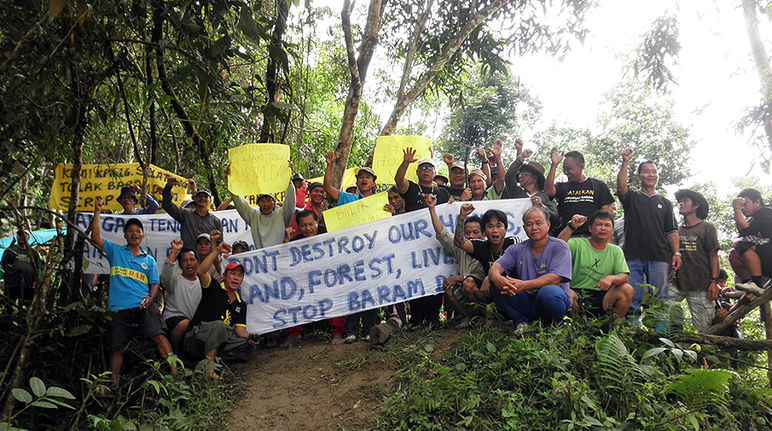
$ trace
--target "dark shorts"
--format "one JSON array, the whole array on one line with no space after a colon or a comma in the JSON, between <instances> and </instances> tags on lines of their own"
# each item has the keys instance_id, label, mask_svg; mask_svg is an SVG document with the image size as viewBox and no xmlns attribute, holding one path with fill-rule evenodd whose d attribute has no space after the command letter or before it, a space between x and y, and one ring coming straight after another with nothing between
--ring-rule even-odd
<instances>
[{"instance_id":1,"label":"dark shorts","mask_svg":"<svg viewBox=\"0 0 772 431\"><path fill-rule=\"evenodd\" d=\"M174 316L166 319L165 320L166 327L167 327L170 332L181 322L185 320L190 320L185 316Z\"/></svg>"},{"instance_id":2,"label":"dark shorts","mask_svg":"<svg viewBox=\"0 0 772 431\"><path fill-rule=\"evenodd\" d=\"M128 343L130 336L137 334L150 338L160 335L164 335L166 331L166 325L156 304L154 303L144 309L136 308L120 310L116 312L112 321L110 333L110 345L111 351L116 351L123 347Z\"/></svg>"},{"instance_id":3,"label":"dark shorts","mask_svg":"<svg viewBox=\"0 0 772 431\"><path fill-rule=\"evenodd\" d=\"M203 359L209 351L217 349L217 355L222 357L225 356L231 359L243 361L247 361L252 350L252 347L245 338L238 337L233 326L226 325L221 321L216 321L202 322L188 331L185 336L184 341L184 347L187 353L196 359Z\"/></svg>"},{"instance_id":4,"label":"dark shorts","mask_svg":"<svg viewBox=\"0 0 772 431\"><path fill-rule=\"evenodd\" d=\"M593 290L587 289L577 289L577 293L579 296L580 309L593 316L603 316L607 314L603 308L603 300L608 291Z\"/></svg>"},{"instance_id":5,"label":"dark shorts","mask_svg":"<svg viewBox=\"0 0 772 431\"><path fill-rule=\"evenodd\" d=\"M772 244L770 244L759 246L750 241L738 241L735 245L736 251L741 255L750 249L755 246L755 251L760 258L762 269L762 274L768 277L772 277Z\"/></svg>"}]
</instances>

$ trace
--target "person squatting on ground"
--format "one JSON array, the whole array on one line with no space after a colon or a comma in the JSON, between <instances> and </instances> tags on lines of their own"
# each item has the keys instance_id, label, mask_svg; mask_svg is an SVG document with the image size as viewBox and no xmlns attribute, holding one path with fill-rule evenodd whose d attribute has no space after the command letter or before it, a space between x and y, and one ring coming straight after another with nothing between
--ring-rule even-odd
<instances>
[{"instance_id":1,"label":"person squatting on ground","mask_svg":"<svg viewBox=\"0 0 772 431\"><path fill-rule=\"evenodd\" d=\"M772 208L765 206L761 193L757 190L749 188L741 191L732 203L734 220L740 237L734 243L729 255L729 261L740 282L746 284L752 283L761 288L765 286L765 278L772 278L772 216Z\"/></svg>"},{"instance_id":2,"label":"person squatting on ground","mask_svg":"<svg viewBox=\"0 0 772 431\"><path fill-rule=\"evenodd\" d=\"M524 228L528 237L526 241L510 246L499 259L494 262L489 271L490 284L490 296L504 315L519 324L539 319L547 323L561 322L572 305L569 283L572 277L571 254L567 244L561 240L548 235L550 228L547 212L541 207L532 207L523 214Z\"/></svg>"},{"instance_id":3,"label":"person squatting on ground","mask_svg":"<svg viewBox=\"0 0 772 431\"><path fill-rule=\"evenodd\" d=\"M516 243L516 238L506 236L508 221L506 214L499 210L493 209L486 211L481 219L481 225L485 239L464 239L466 217L474 211L474 206L470 204L462 204L454 233L454 246L466 252L480 263L484 274L488 273L490 267L504 252L507 248ZM490 302L489 285L490 281L487 276L482 279L478 279L474 277L466 277L463 283L463 291L468 301L483 303Z\"/></svg>"},{"instance_id":4,"label":"person squatting on ground","mask_svg":"<svg viewBox=\"0 0 772 431\"><path fill-rule=\"evenodd\" d=\"M100 198L96 200L91 227L91 239L95 245L103 250L110 265L110 279L108 297L109 310L116 313L112 321L110 331L110 367L112 374L112 389L117 390L118 379L123 362L123 350L128 342L132 326L138 324L144 336L152 339L162 357L166 358L172 351L171 345L165 336L166 326L156 303L159 290L159 278L156 260L150 255L141 249L140 245L144 238L142 222L135 218L129 219L124 226L124 237L127 245L120 246L102 238L99 217L104 205Z\"/></svg>"},{"instance_id":5,"label":"person squatting on ground","mask_svg":"<svg viewBox=\"0 0 772 431\"><path fill-rule=\"evenodd\" d=\"M686 298L694 327L701 332L706 332L711 325L715 314L715 302L718 297L719 261L718 255L719 245L717 231L714 225L706 221L709 210L709 205L703 195L695 191L682 189L675 193L676 200L679 204L679 213L684 217L678 229L682 265L676 272L668 291L669 300L679 302Z\"/></svg>"},{"instance_id":6,"label":"person squatting on ground","mask_svg":"<svg viewBox=\"0 0 772 431\"><path fill-rule=\"evenodd\" d=\"M201 262L197 270L202 296L198 307L189 325L189 329L184 338L184 346L187 353L198 360L204 358L213 363L219 355L224 360L234 360L247 361L253 346L258 344L256 333L251 334L246 331L246 304L242 301L238 292L244 276L244 266L237 262L231 262L226 265L222 282L209 276L208 271L219 253L230 253L232 249L228 243L219 243L217 250ZM207 371L214 378L219 378L213 368Z\"/></svg>"},{"instance_id":7,"label":"person squatting on ground","mask_svg":"<svg viewBox=\"0 0 772 431\"><path fill-rule=\"evenodd\" d=\"M436 200L435 196L427 196L426 201L437 239L443 247L456 261L459 275L447 277L442 284L445 292L446 306L451 304L453 309L465 317L471 317L471 312L462 304L466 302L473 302L477 298L468 298L463 291L474 292L486 277L486 273L479 261L463 249L454 245L454 237L443 225L435 210ZM481 219L475 216L465 217L463 225L464 239L468 241L475 240L483 240L484 236L481 229ZM463 287L469 283L468 289Z\"/></svg>"},{"instance_id":8,"label":"person squatting on ground","mask_svg":"<svg viewBox=\"0 0 772 431\"><path fill-rule=\"evenodd\" d=\"M160 277L160 282L166 293L166 300L164 304L163 317L169 332L169 337L174 351L180 353L180 344L199 305L202 295L200 284L197 275L198 260L194 251L190 249L185 249L181 240L176 239L171 242L171 249L167 259L163 261ZM179 264L180 271L175 270L175 260Z\"/></svg>"},{"instance_id":9,"label":"person squatting on ground","mask_svg":"<svg viewBox=\"0 0 772 431\"><path fill-rule=\"evenodd\" d=\"M558 237L566 242L571 252L572 262L572 276L570 287L584 309L595 315L615 314L617 317L624 318L629 308L633 294L633 288L627 283L629 270L621 248L610 243L613 233L614 223L612 214L604 210L597 210L589 219L582 215L576 214ZM572 232L585 223L589 224L590 238L571 238Z\"/></svg>"},{"instance_id":10,"label":"person squatting on ground","mask_svg":"<svg viewBox=\"0 0 772 431\"><path fill-rule=\"evenodd\" d=\"M628 187L628 167L633 154L632 149L626 149L621 153L622 161L617 177L617 194L623 206L625 219L624 224L625 241L624 250L630 272L629 281L635 291L628 315L639 315L644 293L644 284L649 284L656 289L656 297L662 300L668 299L667 282L670 271L677 271L681 266L681 254L679 250L679 239L671 202L656 192L658 177L657 165L650 161L644 161L638 165L637 176L641 186L640 190Z\"/></svg>"}]
</instances>

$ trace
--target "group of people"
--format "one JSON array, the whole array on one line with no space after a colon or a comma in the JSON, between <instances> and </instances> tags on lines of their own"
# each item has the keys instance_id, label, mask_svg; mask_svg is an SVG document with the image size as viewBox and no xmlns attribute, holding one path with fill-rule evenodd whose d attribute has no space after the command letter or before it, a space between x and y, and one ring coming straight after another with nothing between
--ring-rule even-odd
<instances>
[{"instance_id":1,"label":"group of people","mask_svg":"<svg viewBox=\"0 0 772 431\"><path fill-rule=\"evenodd\" d=\"M388 193L387 211L393 214L427 210L439 242L457 263L458 275L449 275L443 283L444 293L417 298L383 311L413 325L438 323L443 303L450 319L468 319L485 309L474 304L494 303L504 317L522 325L532 321L559 322L572 310L636 319L648 294L662 299L687 300L695 328L706 332L713 320L720 285L727 275L719 267L717 229L706 220L710 208L704 196L693 190L679 190L675 195L682 218L678 223L670 200L657 193L658 175L657 164L646 160L636 167L639 189L629 186L628 175L633 150L622 151L615 190L625 214L617 219L615 200L605 182L584 175L585 162L581 152L551 150L549 170L528 159L532 154L519 139L515 142L516 158L507 168L502 161L503 143L497 140L491 148L478 150L481 168L470 170L451 155L443 155L450 177L438 176L433 158L415 159L416 150L407 148ZM332 206L342 206L376 193L376 173L368 167L359 168L354 186L343 191L332 185L332 168L337 156L333 151L324 157L327 164L323 182L306 183L300 175L293 176L280 203L270 194L260 194L253 208L244 197L232 194L229 200L251 229L252 244L223 242L221 220L211 212L212 193L203 187L194 191L191 200L178 207L172 200L171 187L179 181L171 176L162 192L162 208L180 224L180 238L171 242L171 251L162 264L160 274L155 259L140 248L145 235L140 220L132 217L126 223L123 246L101 238L99 220L104 204L96 201L90 239L104 251L110 263L109 306L115 312L110 333L110 365L116 385L131 327L139 325L144 335L154 341L163 357L175 351L197 359L245 359L262 336L246 331L246 306L239 294L245 268L236 262L221 266L222 257L325 233L322 211L326 201ZM772 210L757 190L745 188L732 203L738 236L728 257L738 282L767 289L772 275ZM334 344L368 339L373 328L380 322L381 310L373 309L327 320ZM521 215L526 241L506 236L510 221L504 211L493 209L474 217L474 201L527 197L532 205ZM119 198L124 214L155 213L159 204L148 194L145 208L137 209L139 186L124 188ZM462 202L454 233L450 233L437 216L436 205L455 201ZM26 240L20 240L17 249L2 258L7 281L16 277L13 266L30 264L22 257ZM301 326L284 330L288 347L303 334ZM415 163L418 183L406 178L407 170ZM568 181L554 182L560 166Z\"/></svg>"}]
</instances>

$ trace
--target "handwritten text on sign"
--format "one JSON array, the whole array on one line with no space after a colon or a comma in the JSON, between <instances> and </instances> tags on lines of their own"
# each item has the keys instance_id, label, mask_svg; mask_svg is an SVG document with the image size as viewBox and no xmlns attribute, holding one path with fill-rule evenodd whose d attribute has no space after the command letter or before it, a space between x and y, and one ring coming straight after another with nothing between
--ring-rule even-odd
<instances>
[{"instance_id":1,"label":"handwritten text on sign","mask_svg":"<svg viewBox=\"0 0 772 431\"><path fill-rule=\"evenodd\" d=\"M323 212L326 227L328 232L332 232L382 219L391 217L390 213L384 211L384 207L388 202L387 192L382 192L371 196L351 202L347 204L331 208Z\"/></svg>"},{"instance_id":2,"label":"handwritten text on sign","mask_svg":"<svg viewBox=\"0 0 772 431\"><path fill-rule=\"evenodd\" d=\"M291 176L291 170L288 165L289 155L289 146L280 144L246 144L229 150L230 173L228 177L228 189L235 194L241 196L264 193L276 193L286 190Z\"/></svg>"},{"instance_id":3,"label":"handwritten text on sign","mask_svg":"<svg viewBox=\"0 0 772 431\"><path fill-rule=\"evenodd\" d=\"M446 277L457 274L454 260L443 249L435 237L428 210L420 210L367 224L233 256L229 260L241 262L245 268L245 276L241 289L241 297L247 304L247 329L251 332L265 333L328 318L342 316L442 292L442 282ZM504 200L475 202L475 214L480 215L492 208L503 210L508 216L509 224L507 233L521 240L525 239L521 220L522 214L532 205L528 199ZM437 205L437 212L445 228L453 232L461 203Z\"/></svg>"},{"instance_id":4,"label":"handwritten text on sign","mask_svg":"<svg viewBox=\"0 0 772 431\"><path fill-rule=\"evenodd\" d=\"M377 183L382 184L395 184L394 179L398 168L402 163L404 159L404 155L403 151L408 147L412 147L416 152L414 156L416 160L431 157L431 139L419 136L381 136L377 138L373 154L373 162L372 167L377 177ZM416 171L417 167L417 162L410 164L406 173L405 178L416 183L418 182Z\"/></svg>"},{"instance_id":5,"label":"handwritten text on sign","mask_svg":"<svg viewBox=\"0 0 772 431\"><path fill-rule=\"evenodd\" d=\"M138 163L122 163L118 164L88 164L81 167L80 178L78 210L83 211L89 211L93 210L96 199L100 198L105 204L105 208L109 210L122 210L121 206L117 201L121 188L135 184L141 187L143 180L143 171ZM72 164L58 164L55 170L55 177L49 201L49 208L59 210L67 210L69 203L72 186L71 178L72 170ZM173 201L178 205L184 200L187 192L187 180L151 164L147 184L148 190L152 191L155 186L164 187L169 176L173 176L180 180L180 185L172 188ZM157 193L154 197L160 202L162 197Z\"/></svg>"}]
</instances>

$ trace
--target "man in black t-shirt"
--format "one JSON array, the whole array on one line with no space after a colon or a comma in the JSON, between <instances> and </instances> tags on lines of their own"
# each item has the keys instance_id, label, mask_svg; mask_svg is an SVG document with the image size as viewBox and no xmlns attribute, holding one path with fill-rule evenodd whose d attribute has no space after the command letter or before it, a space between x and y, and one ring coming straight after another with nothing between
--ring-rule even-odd
<instances>
[{"instance_id":1,"label":"man in black t-shirt","mask_svg":"<svg viewBox=\"0 0 772 431\"><path fill-rule=\"evenodd\" d=\"M225 266L222 283L209 276L208 270L220 253L231 253L231 246L224 242L218 245L217 252L213 252L202 261L197 270L197 274L202 288L202 298L190 324L191 328L185 336L184 345L187 352L198 360L203 357L213 363L218 354L224 359L247 360L252 346L259 344L249 336L258 337L257 333L249 334L246 329L246 305L237 292L244 278L244 266L237 262L230 262ZM207 372L214 378L219 378L212 368Z\"/></svg>"},{"instance_id":2,"label":"man in black t-shirt","mask_svg":"<svg viewBox=\"0 0 772 431\"><path fill-rule=\"evenodd\" d=\"M412 148L406 148L403 153L404 158L395 175L395 182L401 195L405 201L405 212L413 211L427 207L423 196L430 195L434 195L437 199L437 204L446 203L450 198L449 192L445 188L441 187L434 183L433 179L435 175L435 165L431 158L425 158L418 161L417 168L418 184L404 178L411 163L416 162L415 155L416 151Z\"/></svg>"},{"instance_id":3,"label":"man in black t-shirt","mask_svg":"<svg viewBox=\"0 0 772 431\"><path fill-rule=\"evenodd\" d=\"M732 203L735 223L740 236L734 243L729 256L730 263L738 279L743 283L751 283L763 288L765 281L763 277L772 278L772 208L765 206L760 192L755 189L749 188L741 191Z\"/></svg>"},{"instance_id":4,"label":"man in black t-shirt","mask_svg":"<svg viewBox=\"0 0 772 431\"><path fill-rule=\"evenodd\" d=\"M623 206L625 219L624 230L625 237L624 250L630 271L629 282L633 287L634 293L630 314L637 314L643 298L644 283L656 287L656 297L667 300L667 281L670 270L677 271L681 266L681 254L679 250L679 237L671 202L656 192L658 173L656 164L650 161L644 161L637 167L637 174L641 187L640 191L628 187L628 167L633 154L633 149L627 149L622 152L622 162L617 177L617 193Z\"/></svg>"},{"instance_id":5,"label":"man in black t-shirt","mask_svg":"<svg viewBox=\"0 0 772 431\"><path fill-rule=\"evenodd\" d=\"M571 220L575 213L589 217L600 209L608 211L614 200L606 184L599 180L586 177L583 172L585 163L583 155L577 151L571 151L565 154L565 159L563 163L563 171L569 181L555 184L556 169L564 157L553 147L550 154L551 166L544 185L544 191L550 199L555 198L558 204L558 211L560 218L560 226L553 226L552 233L561 232ZM572 233L574 237L590 237L588 228L585 223Z\"/></svg>"}]
</instances>

